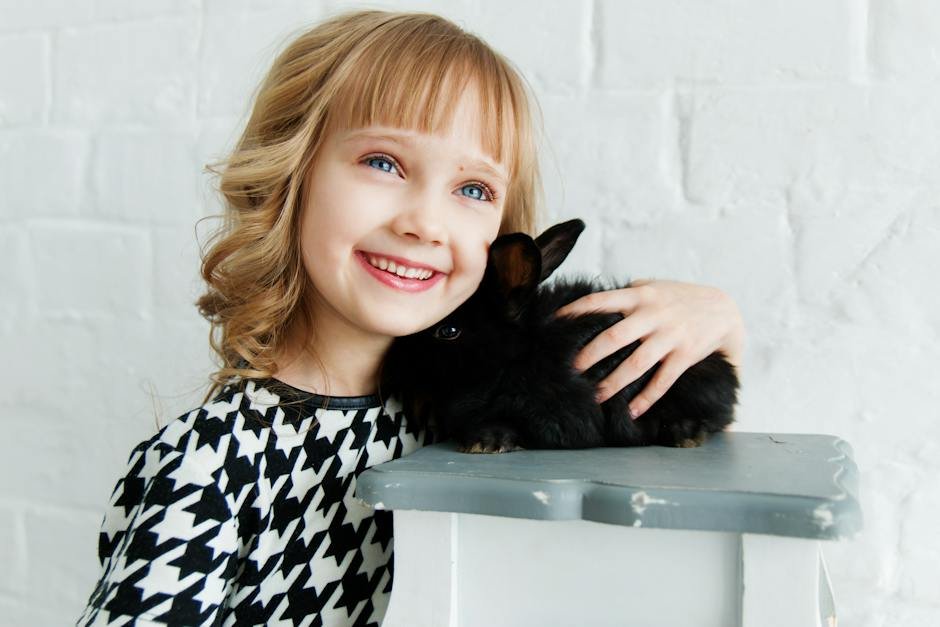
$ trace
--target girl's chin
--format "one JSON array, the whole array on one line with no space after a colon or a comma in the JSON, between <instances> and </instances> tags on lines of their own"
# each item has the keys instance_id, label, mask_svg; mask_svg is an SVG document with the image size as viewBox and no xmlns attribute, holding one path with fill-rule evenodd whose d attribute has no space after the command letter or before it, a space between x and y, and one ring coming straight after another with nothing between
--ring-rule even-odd
<instances>
[{"instance_id":1,"label":"girl's chin","mask_svg":"<svg viewBox=\"0 0 940 627\"><path fill-rule=\"evenodd\" d=\"M424 330L432 326L437 321L429 320L423 320L417 321L413 319L397 321L393 320L385 319L373 327L374 331L379 334L387 336L391 338L401 337L414 334Z\"/></svg>"},{"instance_id":2,"label":"girl's chin","mask_svg":"<svg viewBox=\"0 0 940 627\"><path fill-rule=\"evenodd\" d=\"M372 330L376 333L392 337L401 337L414 334L431 328L456 310L464 300L447 303L435 299L432 294L422 306L416 306L415 302L395 303L385 303L379 308L373 309L378 313L369 320Z\"/></svg>"}]
</instances>

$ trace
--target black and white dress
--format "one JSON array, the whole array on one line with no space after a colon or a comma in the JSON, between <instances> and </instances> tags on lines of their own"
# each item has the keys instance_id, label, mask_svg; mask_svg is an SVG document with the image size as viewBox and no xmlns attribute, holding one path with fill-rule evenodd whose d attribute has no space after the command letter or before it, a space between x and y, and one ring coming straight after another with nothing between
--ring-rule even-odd
<instances>
[{"instance_id":1,"label":"black and white dress","mask_svg":"<svg viewBox=\"0 0 940 627\"><path fill-rule=\"evenodd\" d=\"M214 399L171 422L131 452L126 475L117 482L98 537L102 573L78 625L311 625L315 626L380 625L391 593L393 572L392 512L372 509L354 497L357 474L370 466L406 455L433 441L433 431L410 425L395 395L383 401L379 396L335 397L312 395L272 379L245 379L226 385ZM282 400L301 404L277 406Z\"/></svg>"}]
</instances>

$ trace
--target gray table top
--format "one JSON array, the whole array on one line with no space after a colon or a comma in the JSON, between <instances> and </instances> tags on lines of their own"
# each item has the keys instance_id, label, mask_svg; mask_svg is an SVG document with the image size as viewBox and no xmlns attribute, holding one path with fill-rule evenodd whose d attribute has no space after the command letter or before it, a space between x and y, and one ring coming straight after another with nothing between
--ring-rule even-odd
<instances>
[{"instance_id":1,"label":"gray table top","mask_svg":"<svg viewBox=\"0 0 940 627\"><path fill-rule=\"evenodd\" d=\"M824 539L836 539L856 534L862 527L862 513L857 496L858 474L849 443L832 435L731 432L717 434L700 447L688 449L655 446L556 450L523 450L499 454L468 454L458 452L451 441L426 446L404 457L369 468L357 476L356 496L376 509L401 509L482 514L521 518L562 520L579 519L624 526L741 532Z\"/></svg>"}]
</instances>

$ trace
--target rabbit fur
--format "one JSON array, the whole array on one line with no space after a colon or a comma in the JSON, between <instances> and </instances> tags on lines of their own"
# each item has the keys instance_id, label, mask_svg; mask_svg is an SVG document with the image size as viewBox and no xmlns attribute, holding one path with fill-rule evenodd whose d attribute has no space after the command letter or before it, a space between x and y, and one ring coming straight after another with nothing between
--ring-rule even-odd
<instances>
[{"instance_id":1,"label":"rabbit fur","mask_svg":"<svg viewBox=\"0 0 940 627\"><path fill-rule=\"evenodd\" d=\"M652 378L660 363L602 403L595 401L596 386L641 344L637 339L580 373L571 366L578 351L598 334L625 317L620 313L600 312L555 318L554 311L586 294L608 290L597 280L557 277L552 283L543 283L569 254L585 225L576 218L551 227L534 239L522 232L498 236L489 248L486 271L476 291L450 315L423 331L393 340L382 369L383 388L400 391L408 417L432 428L438 440L453 439L461 452L488 453L527 449L558 449L656 445L686 447L699 446L709 434L723 430L733 421L739 381L734 367L719 350L687 369L659 399L634 421L628 414L628 404Z\"/></svg>"}]
</instances>

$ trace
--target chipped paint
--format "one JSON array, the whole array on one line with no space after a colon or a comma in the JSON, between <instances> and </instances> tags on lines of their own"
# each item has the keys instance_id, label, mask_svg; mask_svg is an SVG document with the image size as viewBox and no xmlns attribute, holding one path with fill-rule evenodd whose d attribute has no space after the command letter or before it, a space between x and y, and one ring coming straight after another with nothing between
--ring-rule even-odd
<instances>
[{"instance_id":1,"label":"chipped paint","mask_svg":"<svg viewBox=\"0 0 940 627\"><path fill-rule=\"evenodd\" d=\"M834 517L829 505L830 504L820 504L813 512L814 522L822 529L826 529L834 524Z\"/></svg>"},{"instance_id":2,"label":"chipped paint","mask_svg":"<svg viewBox=\"0 0 940 627\"><path fill-rule=\"evenodd\" d=\"M550 501L550 497L545 491L537 490L532 493L541 503L547 505Z\"/></svg>"},{"instance_id":3,"label":"chipped paint","mask_svg":"<svg viewBox=\"0 0 940 627\"><path fill-rule=\"evenodd\" d=\"M644 512L648 505L652 504L669 505L674 503L666 500L649 497L645 491L638 491L633 494L631 498L631 504L633 511L640 516Z\"/></svg>"}]
</instances>

